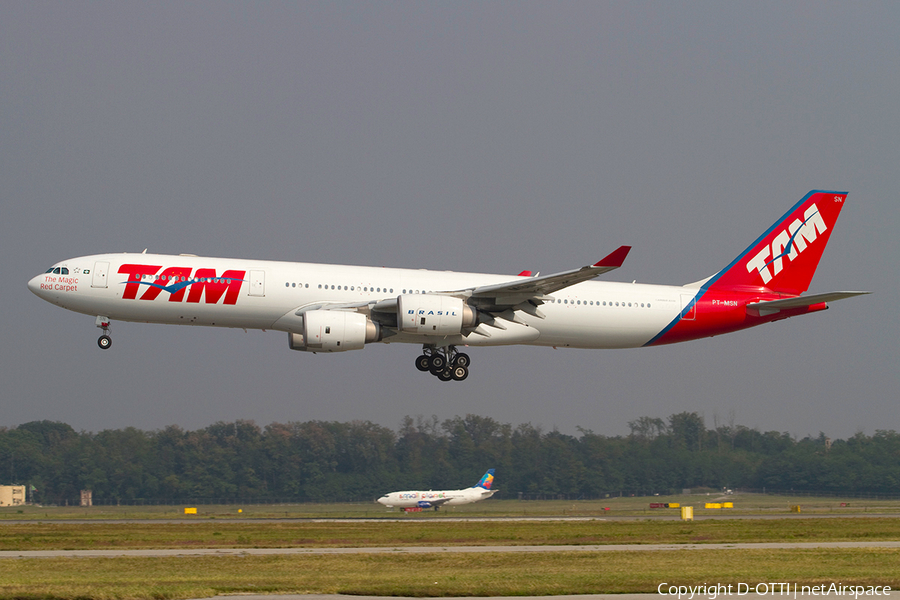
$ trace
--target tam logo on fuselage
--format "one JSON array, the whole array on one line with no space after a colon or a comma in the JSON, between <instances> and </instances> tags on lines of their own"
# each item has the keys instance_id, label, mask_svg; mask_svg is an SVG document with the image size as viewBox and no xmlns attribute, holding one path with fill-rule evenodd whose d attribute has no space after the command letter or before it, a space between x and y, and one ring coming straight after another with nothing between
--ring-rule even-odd
<instances>
[{"instance_id":1,"label":"tam logo on fuselage","mask_svg":"<svg viewBox=\"0 0 900 600\"><path fill-rule=\"evenodd\" d=\"M118 273L128 275L122 299L136 299L141 286L146 286L146 291L140 296L139 300L154 300L164 291L169 293L169 302L183 302L187 291L187 303L199 303L205 292L205 303L216 304L224 296L224 304L231 305L236 304L246 271L240 270L227 270L220 276L212 268L200 268L195 271L190 267L169 267L160 272L163 266L155 265L124 264L118 269Z\"/></svg>"},{"instance_id":2,"label":"tam logo on fuselage","mask_svg":"<svg viewBox=\"0 0 900 600\"><path fill-rule=\"evenodd\" d=\"M783 259L793 260L806 249L807 245L815 241L818 235L828 230L823 218L816 205L812 204L804 213L804 220L795 219L786 229L782 231L772 240L771 245L766 245L752 258L745 264L748 272L758 271L764 283L768 283L783 270Z\"/></svg>"}]
</instances>

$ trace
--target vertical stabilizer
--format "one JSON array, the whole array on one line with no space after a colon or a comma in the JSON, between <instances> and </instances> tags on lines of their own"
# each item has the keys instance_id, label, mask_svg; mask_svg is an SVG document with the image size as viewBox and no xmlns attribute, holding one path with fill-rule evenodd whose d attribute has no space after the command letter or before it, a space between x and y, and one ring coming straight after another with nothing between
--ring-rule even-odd
<instances>
[{"instance_id":1,"label":"vertical stabilizer","mask_svg":"<svg viewBox=\"0 0 900 600\"><path fill-rule=\"evenodd\" d=\"M747 288L762 288L793 295L799 295L807 290L846 198L847 192L823 191L813 190L794 206L723 270L712 277L700 287L704 290Z\"/></svg>"},{"instance_id":2,"label":"vertical stabilizer","mask_svg":"<svg viewBox=\"0 0 900 600\"><path fill-rule=\"evenodd\" d=\"M480 480L475 487L482 488L486 490L490 490L493 482L494 476L494 469L489 469L483 476Z\"/></svg>"}]
</instances>

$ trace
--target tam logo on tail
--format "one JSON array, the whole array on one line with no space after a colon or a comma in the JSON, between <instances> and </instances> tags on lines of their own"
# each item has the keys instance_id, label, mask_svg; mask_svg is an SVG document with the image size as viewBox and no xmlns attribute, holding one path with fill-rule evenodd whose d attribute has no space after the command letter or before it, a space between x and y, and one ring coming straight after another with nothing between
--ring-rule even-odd
<instances>
[{"instance_id":1,"label":"tam logo on tail","mask_svg":"<svg viewBox=\"0 0 900 600\"><path fill-rule=\"evenodd\" d=\"M747 271L751 273L755 270L760 274L764 283L768 283L783 270L783 259L792 261L812 243L816 240L818 234L823 234L828 228L816 205L812 204L804 213L805 220L801 222L798 218L792 222L787 229L780 232L771 243L771 248L767 246L746 263Z\"/></svg>"},{"instance_id":2,"label":"tam logo on tail","mask_svg":"<svg viewBox=\"0 0 900 600\"><path fill-rule=\"evenodd\" d=\"M732 262L703 285L702 290L726 290L767 288L772 291L795 295L799 295L807 290L842 207L847 194L843 192L812 191L796 204Z\"/></svg>"}]
</instances>

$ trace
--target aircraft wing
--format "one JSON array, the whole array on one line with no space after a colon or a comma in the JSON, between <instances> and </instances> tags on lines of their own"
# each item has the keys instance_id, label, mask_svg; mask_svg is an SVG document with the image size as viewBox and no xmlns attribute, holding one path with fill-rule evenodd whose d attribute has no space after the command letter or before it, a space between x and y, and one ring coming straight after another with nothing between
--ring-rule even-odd
<instances>
[{"instance_id":1,"label":"aircraft wing","mask_svg":"<svg viewBox=\"0 0 900 600\"><path fill-rule=\"evenodd\" d=\"M466 296L477 299L502 299L507 301L498 301L497 304L513 305L528 299L542 296L591 279L620 267L630 250L631 246L622 246L596 263L581 268L543 276L531 277L504 283L482 286L468 290L444 291L439 293L457 296ZM294 311L297 316L310 310L322 309L329 310L358 310L366 308L375 312L394 312L397 307L397 297L391 297L377 302L368 301L349 303L321 303L307 305Z\"/></svg>"},{"instance_id":2,"label":"aircraft wing","mask_svg":"<svg viewBox=\"0 0 900 600\"><path fill-rule=\"evenodd\" d=\"M812 305L872 293L867 291L840 291L836 292L832 292L768 301L764 301L746 304L748 309L754 309L766 312L774 312L787 309L807 307Z\"/></svg>"},{"instance_id":3,"label":"aircraft wing","mask_svg":"<svg viewBox=\"0 0 900 600\"><path fill-rule=\"evenodd\" d=\"M470 296L475 299L496 299L495 305L513 305L528 299L543 296L598 276L621 266L631 247L627 246L622 246L596 263L578 269L503 283L477 287L470 291Z\"/></svg>"},{"instance_id":4,"label":"aircraft wing","mask_svg":"<svg viewBox=\"0 0 900 600\"><path fill-rule=\"evenodd\" d=\"M506 328L497 324L494 317L498 316L507 320L520 322L514 313L520 310L541 318L545 317L536 307L544 302L546 295L598 276L620 267L630 250L631 246L621 246L596 263L578 269L542 276L529 277L508 282L459 290L447 290L434 293L463 298L488 315L484 322L493 327ZM390 328L396 328L397 296L380 300L344 303L325 302L308 304L293 310L276 322L283 328L300 327L303 313L315 310L366 312L374 320Z\"/></svg>"}]
</instances>

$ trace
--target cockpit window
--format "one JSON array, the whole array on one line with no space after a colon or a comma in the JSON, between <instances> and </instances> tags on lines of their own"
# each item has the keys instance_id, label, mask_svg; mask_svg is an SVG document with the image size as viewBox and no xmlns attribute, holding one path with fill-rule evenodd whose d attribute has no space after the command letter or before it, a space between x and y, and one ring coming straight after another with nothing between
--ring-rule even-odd
<instances>
[{"instance_id":1,"label":"cockpit window","mask_svg":"<svg viewBox=\"0 0 900 600\"><path fill-rule=\"evenodd\" d=\"M46 272L45 270L45 273L49 274L53 272L53 267L49 268Z\"/></svg>"},{"instance_id":2,"label":"cockpit window","mask_svg":"<svg viewBox=\"0 0 900 600\"><path fill-rule=\"evenodd\" d=\"M66 275L70 274L69 273L69 269L65 267L63 267L60 269L60 273Z\"/></svg>"},{"instance_id":3,"label":"cockpit window","mask_svg":"<svg viewBox=\"0 0 900 600\"><path fill-rule=\"evenodd\" d=\"M51 267L44 273L61 274L68 275L70 270L66 267Z\"/></svg>"}]
</instances>

